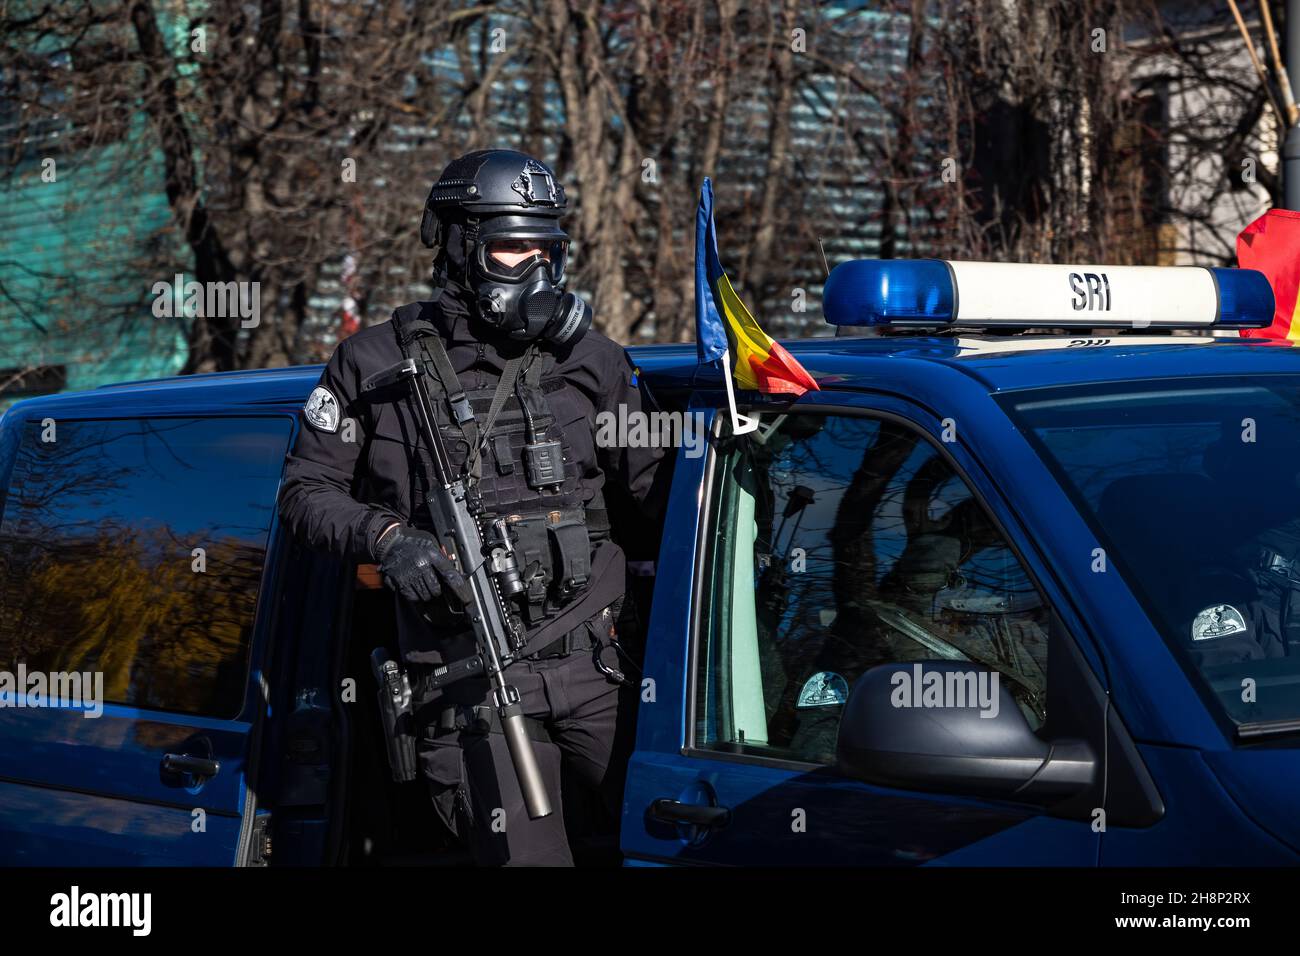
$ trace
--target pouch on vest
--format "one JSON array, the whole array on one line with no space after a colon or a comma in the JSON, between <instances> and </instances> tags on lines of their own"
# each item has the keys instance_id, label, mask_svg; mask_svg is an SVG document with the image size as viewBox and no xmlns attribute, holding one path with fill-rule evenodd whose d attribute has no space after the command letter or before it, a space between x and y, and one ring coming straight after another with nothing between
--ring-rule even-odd
<instances>
[{"instance_id":1,"label":"pouch on vest","mask_svg":"<svg viewBox=\"0 0 1300 956\"><path fill-rule=\"evenodd\" d=\"M565 604L572 600L588 583L591 568L590 559L590 539L585 521L571 516L548 524L547 529L552 538L554 549L554 567L556 571L556 597L559 603Z\"/></svg>"}]
</instances>

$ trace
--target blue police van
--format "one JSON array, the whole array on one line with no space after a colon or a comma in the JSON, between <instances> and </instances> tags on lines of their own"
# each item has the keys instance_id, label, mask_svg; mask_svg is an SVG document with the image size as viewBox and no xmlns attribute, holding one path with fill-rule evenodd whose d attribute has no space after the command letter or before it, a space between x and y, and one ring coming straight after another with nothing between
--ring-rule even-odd
<instances>
[{"instance_id":1,"label":"blue police van","mask_svg":"<svg viewBox=\"0 0 1300 956\"><path fill-rule=\"evenodd\" d=\"M693 345L631 349L660 410L697 413L712 440L677 449L662 534L628 542L633 592L647 607L635 748L628 771L618 848L626 864L1273 865L1300 862L1300 420L1300 356L1288 345L1221 334L1272 320L1273 296L1258 274L1224 270L927 263L843 263L828 280L823 311L844 335L786 343L821 388L796 400L748 395L743 408L759 428L735 437L720 372L697 364ZM19 402L0 421L0 668L0 862L7 864L321 864L464 860L435 828L423 788L389 780L366 656L392 624L392 601L372 575L295 543L275 516L280 470L320 368L304 367L145 381ZM1080 329L1079 335L1033 334L1033 327Z\"/></svg>"}]
</instances>

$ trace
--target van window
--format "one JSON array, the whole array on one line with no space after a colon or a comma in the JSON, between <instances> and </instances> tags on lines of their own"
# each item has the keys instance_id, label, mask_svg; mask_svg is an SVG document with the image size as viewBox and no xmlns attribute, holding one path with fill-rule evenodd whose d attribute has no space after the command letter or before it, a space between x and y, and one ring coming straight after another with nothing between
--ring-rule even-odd
<instances>
[{"instance_id":1,"label":"van window","mask_svg":"<svg viewBox=\"0 0 1300 956\"><path fill-rule=\"evenodd\" d=\"M851 688L865 671L877 665L928 661L970 661L993 669L1035 729L1045 723L1049 608L1017 557L961 475L921 432L890 420L832 415L784 415L769 433L722 441L713 480L704 601L704 642L698 663L694 746L790 761L833 765L840 715Z\"/></svg>"},{"instance_id":2,"label":"van window","mask_svg":"<svg viewBox=\"0 0 1300 956\"><path fill-rule=\"evenodd\" d=\"M1300 719L1300 504L1296 492L1300 478L1300 375L1262 376L1243 374L1230 377L1155 379L1016 391L999 400L1090 524L1107 557L1146 610L1152 623L1222 715L1249 732L1285 732Z\"/></svg>"},{"instance_id":3,"label":"van window","mask_svg":"<svg viewBox=\"0 0 1300 956\"><path fill-rule=\"evenodd\" d=\"M242 706L254 615L281 469L293 424L289 418L156 418L102 421L31 421L24 424L0 519L0 666L47 672L102 672L106 702L232 718Z\"/></svg>"}]
</instances>

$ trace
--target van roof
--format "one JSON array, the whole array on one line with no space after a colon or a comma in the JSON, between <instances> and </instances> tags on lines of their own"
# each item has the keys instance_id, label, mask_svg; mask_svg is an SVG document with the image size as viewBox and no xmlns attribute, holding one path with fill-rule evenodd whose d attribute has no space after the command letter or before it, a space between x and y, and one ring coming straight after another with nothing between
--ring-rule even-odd
<instances>
[{"instance_id":1,"label":"van roof","mask_svg":"<svg viewBox=\"0 0 1300 956\"><path fill-rule=\"evenodd\" d=\"M1124 334L1108 336L946 336L824 337L783 342L825 390L907 389L910 382L925 382L928 392L947 374L975 378L992 391L1060 384L1218 374L1232 375L1300 372L1300 353L1285 342L1231 338ZM270 411L300 407L319 377L323 364L200 374L124 382L84 391L34 397L16 403L11 409L22 415L202 414L260 407ZM716 366L698 367L694 343L631 346L628 351L653 389L721 388L721 375Z\"/></svg>"}]
</instances>

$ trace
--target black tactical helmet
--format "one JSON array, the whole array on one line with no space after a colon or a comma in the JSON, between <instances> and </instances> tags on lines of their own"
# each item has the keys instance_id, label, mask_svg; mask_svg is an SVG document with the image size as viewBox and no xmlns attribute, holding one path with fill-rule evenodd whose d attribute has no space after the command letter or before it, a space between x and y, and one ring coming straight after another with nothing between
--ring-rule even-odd
<instances>
[{"instance_id":1,"label":"black tactical helmet","mask_svg":"<svg viewBox=\"0 0 1300 956\"><path fill-rule=\"evenodd\" d=\"M568 206L564 189L549 167L534 158L513 150L496 149L471 152L450 162L429 192L421 227L421 237L427 247L434 244L435 218L445 218L448 212L461 212L469 216L485 217L500 213L524 215L556 223Z\"/></svg>"},{"instance_id":2,"label":"black tactical helmet","mask_svg":"<svg viewBox=\"0 0 1300 956\"><path fill-rule=\"evenodd\" d=\"M466 294L488 326L515 339L529 341L543 337L560 344L576 342L591 324L591 309L580 298L562 291L570 237L559 227L559 219L568 207L564 189L551 169L538 160L515 150L494 149L471 152L449 163L431 189L425 205L420 232L422 243L438 249L436 268L443 282ZM493 247L509 247L512 243L534 246L542 252L508 267L492 255Z\"/></svg>"}]
</instances>

